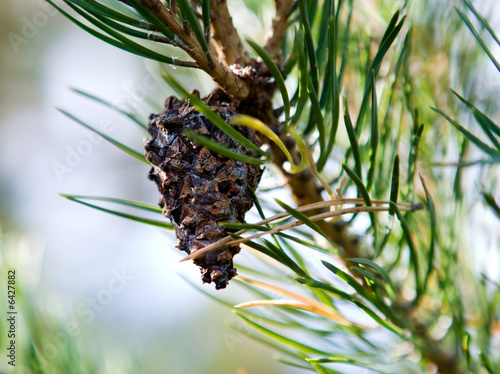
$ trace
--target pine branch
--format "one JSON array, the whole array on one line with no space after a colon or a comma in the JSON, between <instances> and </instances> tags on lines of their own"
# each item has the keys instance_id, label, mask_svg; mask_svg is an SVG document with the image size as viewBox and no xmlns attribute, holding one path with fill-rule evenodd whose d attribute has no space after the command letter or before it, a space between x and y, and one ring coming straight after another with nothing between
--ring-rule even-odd
<instances>
[{"instance_id":1,"label":"pine branch","mask_svg":"<svg viewBox=\"0 0 500 374\"><path fill-rule=\"evenodd\" d=\"M238 33L235 28L230 14L228 9L226 0L210 0L210 19L213 32L213 37L220 47L225 63L229 66L236 63L244 66L249 65L252 61L243 45Z\"/></svg>"},{"instance_id":2,"label":"pine branch","mask_svg":"<svg viewBox=\"0 0 500 374\"><path fill-rule=\"evenodd\" d=\"M167 9L163 3L159 0L140 0L140 3L144 6L175 35L174 43L181 48L193 58L202 70L209 74L213 79L228 95L240 100L245 99L250 92L249 84L227 68L222 62L214 60L211 55L204 52L199 42L193 32L186 32L184 25L177 16L171 9ZM120 0L128 5L133 3L129 0ZM233 43L230 48L238 48ZM232 41L235 35L239 39L235 30ZM223 25L228 26L227 19Z\"/></svg>"},{"instance_id":3,"label":"pine branch","mask_svg":"<svg viewBox=\"0 0 500 374\"><path fill-rule=\"evenodd\" d=\"M276 11L272 23L272 27L265 44L265 49L271 57L276 58L280 55L285 34L289 26L289 18L298 3L294 0L275 0Z\"/></svg>"},{"instance_id":4,"label":"pine branch","mask_svg":"<svg viewBox=\"0 0 500 374\"><path fill-rule=\"evenodd\" d=\"M173 45L184 50L195 62L181 62L186 66L197 67L208 73L220 87L208 97L203 99L180 90L186 100L169 99L164 116L151 123L152 135L161 140L167 127L178 141L175 162L163 159L164 153L157 151L155 140L147 144L148 159L160 171L156 175L164 201L172 196L182 196L183 202L202 201L210 190L217 190L217 203L224 201L229 184L218 165L214 175L203 175L205 189L188 196L193 190L189 180L199 178L200 164L192 166L192 161L217 156L216 162L221 164L239 162L254 174L251 197L245 182L239 184L245 195L247 211L254 202L263 220L254 224L243 223L245 210L237 219L222 214L210 224L212 237L201 246L183 243L183 248L204 270L203 282L215 281L217 288L225 287L227 280L234 276L232 258L239 250L239 244L245 243L280 264L280 277L287 270L301 279L290 278L293 285L296 279L310 295L305 300L286 292L281 294L298 300L262 300L238 305L247 307L263 305L305 310L338 321L333 294L358 307L383 328L413 345L425 364L432 362L440 373L453 374L472 370L468 341L470 325L466 320L470 317L462 304L470 300L460 295L449 295L445 287L454 287L457 264L446 265L437 255L436 209L425 185L430 224L419 226L419 219L400 213L416 209L416 204L398 203L400 132L391 140L390 118L380 136L379 114L386 100L384 91L377 93L377 82L390 77L378 77L380 65L404 25L397 11L390 23L375 56L370 55L371 40L366 42L366 66L346 66L346 76L354 71L365 84L357 126L350 122L347 100L345 123L350 145L339 144L346 152L345 164L354 166L353 171L343 166L362 199L346 202L357 206L329 211L341 201L323 201L323 189L333 198L334 193L318 172L322 170L337 145L335 136L339 122L339 98L341 90L336 64L340 42L339 10L347 2L328 0L317 2L300 1L300 21L302 26L297 33L291 61L285 72L292 74L297 61L299 85L294 96L288 93L280 63L282 50L291 15L297 6L295 0L275 0L276 9L271 29L264 48L249 42L263 62L250 58L235 28L225 0L181 0L168 2L157 0L119 0L139 11L147 20L115 18L104 22L102 13L92 14L92 6L79 6L118 32L109 34L122 42L121 34ZM269 154L259 147L265 141L272 150L272 161L285 180L298 207L295 209L278 201L284 212L266 219L253 190L257 187L262 171L258 166L269 162ZM330 254L332 246L339 249L340 261L350 272L343 270L328 262L322 262L336 277L355 290L349 293L336 289L335 282L314 280L314 270L294 247L296 243ZM486 143L441 110L436 110L469 140L496 160L499 153L498 126L467 100L458 95L459 99L470 108L490 143ZM373 251L361 246L357 236L351 234L348 223L339 216L369 212L372 225L365 232L373 238ZM439 314L444 308L428 305L427 298L444 302L452 322L442 339L433 338L431 332L435 322L427 322L427 314ZM200 113L231 139L247 145L255 154L236 152L238 145L223 146L213 130L202 136L197 132ZM408 141L414 136L408 162L408 196L413 196L413 178L417 165L417 148L423 129L415 113L413 130ZM300 351L299 360L310 363L358 362L349 358L314 358L302 353L319 352L301 342L282 338ZM175 227L194 225L184 237L198 239L199 233L193 222L196 215L189 205L178 214L165 214L176 223ZM266 128L267 133L240 132L241 128L257 129L237 121L241 113L258 118ZM179 165L183 162L191 168L196 176L170 187L182 169L163 170L166 164ZM327 248L313 236L290 236L285 230L297 230L303 224L329 241ZM378 239L384 228L383 218L375 218L375 212L389 211L383 243ZM107 212L151 224L158 222L96 207ZM201 146L184 160L187 139ZM350 12L341 59L348 57ZM479 342L480 358L484 367L489 367L484 358L488 353L488 345ZM413 84L412 91L400 95L403 109L413 101ZM284 108L274 109L274 94L279 87ZM493 194L484 192L483 197L491 208L498 210ZM143 156L121 144L108 139L120 148L144 161ZM381 197L387 196L390 187L390 206L375 206ZM402 230L399 239L391 230L396 217ZM207 203L207 217L205 221L213 219L213 203ZM219 261L231 262L231 274L219 266ZM365 130L370 106L372 130L369 135ZM248 78L238 74L240 67L252 72ZM167 212L179 208L178 201L171 201ZM407 50L403 45L399 61L406 61ZM372 152L365 184L367 152ZM393 175L383 166L394 160ZM138 47L145 57L157 52ZM314 150L320 153L316 165L310 153ZM304 166L308 168L285 168L285 163ZM240 237L248 230L257 230L257 234ZM281 336L261 327L279 341ZM208 106L208 101L220 110L216 113ZM341 321L359 328L346 317ZM432 289L435 273L438 278L436 288ZM407 290L416 292L409 301ZM392 94L386 113L393 106ZM209 262L216 257L217 269ZM396 88L397 66L392 91ZM363 44L364 37L358 35L358 42ZM221 279L222 269L229 278ZM296 322L292 317L283 324ZM165 150L173 147L165 141ZM356 90L355 81L348 89ZM370 340L361 333L358 338ZM274 241L264 239L271 234ZM401 115L401 124L408 120ZM214 59L217 50L220 60ZM179 195L168 193L179 190ZM249 174L244 171L233 174Z\"/></svg>"},{"instance_id":5,"label":"pine branch","mask_svg":"<svg viewBox=\"0 0 500 374\"><path fill-rule=\"evenodd\" d=\"M281 173L286 179L286 183L292 191L292 196L298 206L301 206L324 201L321 195L321 190L317 185L317 180L309 168L299 173L291 174L285 170L284 165L287 159L283 152L273 145L273 163L279 169ZM350 236L344 223L341 219L334 222L319 221L316 224L328 235L329 239L340 247L340 254L347 266L348 265L347 258L363 257L357 238ZM299 161L300 157L295 146L290 138L286 137L283 141L289 146L292 151L292 156ZM325 212L325 209L317 209L307 214L314 215Z\"/></svg>"}]
</instances>

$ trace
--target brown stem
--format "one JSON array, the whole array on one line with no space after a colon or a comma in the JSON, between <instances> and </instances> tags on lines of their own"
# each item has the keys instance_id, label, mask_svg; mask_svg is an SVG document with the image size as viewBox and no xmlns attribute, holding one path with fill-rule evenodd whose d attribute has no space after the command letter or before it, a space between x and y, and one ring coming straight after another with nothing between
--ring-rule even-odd
<instances>
[{"instance_id":1,"label":"brown stem","mask_svg":"<svg viewBox=\"0 0 500 374\"><path fill-rule=\"evenodd\" d=\"M275 16L273 18L272 24L272 28L269 34L264 48L268 53L271 57L275 58L279 56L285 33L289 26L288 19L293 11L295 0L275 0L276 8Z\"/></svg>"},{"instance_id":2,"label":"brown stem","mask_svg":"<svg viewBox=\"0 0 500 374\"><path fill-rule=\"evenodd\" d=\"M243 45L237 31L234 26L231 16L228 9L226 0L210 0L210 18L213 31L213 37L220 46L222 51L224 60L228 66L237 63L241 65L250 65L251 59Z\"/></svg>"},{"instance_id":3,"label":"brown stem","mask_svg":"<svg viewBox=\"0 0 500 374\"><path fill-rule=\"evenodd\" d=\"M167 37L166 36L153 33L149 33L147 34L148 40L151 40L157 42L171 45L176 46L174 42Z\"/></svg>"},{"instance_id":4,"label":"brown stem","mask_svg":"<svg viewBox=\"0 0 500 374\"><path fill-rule=\"evenodd\" d=\"M236 99L241 100L245 99L250 93L249 83L231 71L219 61L215 61L204 53L198 41L192 32L186 32L183 23L158 0L141 0L142 3L163 23L178 37L181 42L180 45L199 66L203 70L210 75L219 86L230 96Z\"/></svg>"},{"instance_id":5,"label":"brown stem","mask_svg":"<svg viewBox=\"0 0 500 374\"><path fill-rule=\"evenodd\" d=\"M175 14L176 12L176 4L175 0L170 0L170 2L169 9L171 13Z\"/></svg>"},{"instance_id":6,"label":"brown stem","mask_svg":"<svg viewBox=\"0 0 500 374\"><path fill-rule=\"evenodd\" d=\"M154 25L148 22L144 21L139 21L140 23L138 27L147 30L154 31L158 31L157 27Z\"/></svg>"},{"instance_id":7,"label":"brown stem","mask_svg":"<svg viewBox=\"0 0 500 374\"><path fill-rule=\"evenodd\" d=\"M457 355L452 352L445 352L441 346L440 342L435 340L429 335L425 326L423 326L417 322L413 322L412 325L415 326L415 335L422 339L424 345L421 347L424 357L431 362L433 362L438 368L438 374L460 374L464 372L459 367L459 363L457 359Z\"/></svg>"},{"instance_id":8,"label":"brown stem","mask_svg":"<svg viewBox=\"0 0 500 374\"><path fill-rule=\"evenodd\" d=\"M324 200L321 194L321 190L317 185L317 179L308 168L299 173L292 174L287 172L283 166L288 160L279 147L272 142L269 142L272 149L273 159L273 164L278 168L285 179L288 186L292 191L293 197L298 206L306 205L312 203L320 202ZM273 85L260 86L257 79L256 81L250 97L238 107L240 113L249 115L257 118L270 126L275 132L280 133L282 127L272 107L272 98L277 86ZM357 240L349 235L346 227L341 219L334 222L318 221L316 223L334 243L340 247L340 254L345 261L349 258L362 257ZM294 141L286 134L282 133L280 136L298 165L300 161L300 156ZM264 65L256 66L256 71L264 76L268 73ZM308 212L308 215L315 215L323 212L326 210L319 209Z\"/></svg>"},{"instance_id":9,"label":"brown stem","mask_svg":"<svg viewBox=\"0 0 500 374\"><path fill-rule=\"evenodd\" d=\"M319 202L324 200L321 194L321 189L317 186L315 178L309 169L307 169L299 173L293 174L288 173L283 167L287 159L281 150L276 146L272 144L273 152L273 163L280 171L286 180L286 183L292 191L293 198L298 206ZM345 224L341 219L334 222L318 221L316 223L319 227L340 249L340 254L346 264L348 264L347 259L350 258L362 257L357 240L348 234ZM323 212L324 208L308 212L308 215L315 215ZM282 139L291 144L291 139ZM298 158L298 151L295 152L294 158ZM289 149L295 149L290 147Z\"/></svg>"}]
</instances>

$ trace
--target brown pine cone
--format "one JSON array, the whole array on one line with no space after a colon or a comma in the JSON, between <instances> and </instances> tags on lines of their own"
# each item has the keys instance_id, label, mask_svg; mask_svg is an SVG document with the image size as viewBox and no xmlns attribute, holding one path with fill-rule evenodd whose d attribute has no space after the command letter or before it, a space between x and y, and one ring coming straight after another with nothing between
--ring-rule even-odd
<instances>
[{"instance_id":1,"label":"brown pine cone","mask_svg":"<svg viewBox=\"0 0 500 374\"><path fill-rule=\"evenodd\" d=\"M226 236L228 232L217 223L221 222L244 223L244 215L252 207L253 203L248 187L256 190L263 170L258 166L232 160L210 151L205 147L199 145L182 135L182 131L187 129L208 137L222 145L240 153L250 156L257 156L221 131L185 101L172 97L167 98L163 114L151 115L148 130L152 137L145 143L146 157L152 166L148 177L155 181L161 194L160 204L163 208L163 214L172 221L178 238L178 248L190 254ZM233 266L233 256L239 252L239 246L220 248L196 259L194 263L200 267L204 284L214 282L217 289L225 288L229 280L236 275L236 270ZM210 96L202 100L208 105L228 123L235 113L234 106L228 102L224 102L214 96ZM254 131L248 128L236 127L240 132L255 144L260 145L260 141Z\"/></svg>"}]
</instances>

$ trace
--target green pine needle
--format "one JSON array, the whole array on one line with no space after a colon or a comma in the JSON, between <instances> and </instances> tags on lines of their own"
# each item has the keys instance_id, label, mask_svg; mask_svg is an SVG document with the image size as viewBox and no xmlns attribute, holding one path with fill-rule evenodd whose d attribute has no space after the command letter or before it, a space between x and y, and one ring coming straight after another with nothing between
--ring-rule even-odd
<instances>
[{"instance_id":1,"label":"green pine needle","mask_svg":"<svg viewBox=\"0 0 500 374\"><path fill-rule=\"evenodd\" d=\"M147 206L143 204L138 203L134 204L133 202L129 202L125 203L125 201L116 199L104 198L92 197L77 195L73 195L61 194L61 196L67 199L103 212L109 213L114 215L134 221L146 224L152 226L158 227L170 230L173 230L173 225L169 224L165 222L141 217L105 208L83 201L81 200L99 200L107 202L113 202L122 205L134 206L135 207L144 210Z\"/></svg>"},{"instance_id":2,"label":"green pine needle","mask_svg":"<svg viewBox=\"0 0 500 374\"><path fill-rule=\"evenodd\" d=\"M112 144L129 155L149 165L149 163L146 159L144 155L136 151L107 135L97 130L93 127L89 125L85 122L72 114L60 108L55 108L65 115L78 123L84 127L99 135Z\"/></svg>"},{"instance_id":3,"label":"green pine needle","mask_svg":"<svg viewBox=\"0 0 500 374\"><path fill-rule=\"evenodd\" d=\"M104 105L124 115L133 121L143 129L147 130L147 124L140 120L137 116L132 113L122 109L108 101L98 97L94 95L79 89L75 88L70 88L70 90L78 94L88 98Z\"/></svg>"}]
</instances>

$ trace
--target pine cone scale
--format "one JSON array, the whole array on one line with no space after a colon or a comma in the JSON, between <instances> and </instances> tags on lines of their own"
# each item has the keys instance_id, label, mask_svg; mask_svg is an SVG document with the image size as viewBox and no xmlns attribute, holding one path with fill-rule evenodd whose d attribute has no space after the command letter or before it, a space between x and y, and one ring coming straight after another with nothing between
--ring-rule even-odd
<instances>
[{"instance_id":1,"label":"pine cone scale","mask_svg":"<svg viewBox=\"0 0 500 374\"><path fill-rule=\"evenodd\" d=\"M148 129L152 137L145 143L146 157L152 166L149 176L157 185L162 196L160 204L163 208L163 214L172 221L179 241L177 248L190 254L228 235L219 222L244 222L245 213L252 207L253 203L248 187L256 190L262 173L260 167L232 160L211 151L205 147L198 145L183 135L182 131L186 129L208 137L222 145L249 156L256 156L221 131L185 101L171 97L167 99L163 113L151 116ZM229 280L237 274L233 266L233 256L239 252L239 247L225 247L196 259L195 264L200 266L203 282L208 283L214 282L217 289L226 287ZM205 101L228 123L236 111L230 102L211 102L208 97ZM237 128L240 132L253 142L258 145L260 141L253 130Z\"/></svg>"}]
</instances>

